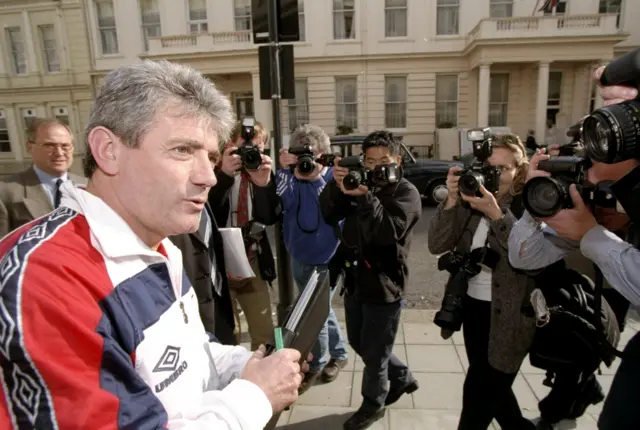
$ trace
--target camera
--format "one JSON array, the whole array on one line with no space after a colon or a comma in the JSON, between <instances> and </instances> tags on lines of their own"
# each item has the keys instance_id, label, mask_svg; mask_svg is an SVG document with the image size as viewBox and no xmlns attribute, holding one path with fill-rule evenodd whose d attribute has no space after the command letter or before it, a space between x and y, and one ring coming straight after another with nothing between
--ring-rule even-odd
<instances>
[{"instance_id":1,"label":"camera","mask_svg":"<svg viewBox=\"0 0 640 430\"><path fill-rule=\"evenodd\" d=\"M353 190L362 185L369 187L376 186L381 187L389 184L398 182L400 178L398 165L394 163L390 164L376 166L373 170L365 168L362 155L350 156L340 159L339 166L344 167L349 169L349 171L343 180L343 185L346 190Z\"/></svg>"},{"instance_id":2,"label":"camera","mask_svg":"<svg viewBox=\"0 0 640 430\"><path fill-rule=\"evenodd\" d=\"M297 156L297 162L295 166L291 166L291 171L297 169L300 174L304 176L310 175L313 171L315 167L315 163L325 166L333 166L336 155L334 154L324 154L319 157L314 158L312 147L309 145L305 145L301 147L291 148L287 149L289 153Z\"/></svg>"},{"instance_id":3,"label":"camera","mask_svg":"<svg viewBox=\"0 0 640 430\"><path fill-rule=\"evenodd\" d=\"M246 246L250 246L261 241L266 231L266 226L263 224L253 220L241 227L242 235Z\"/></svg>"},{"instance_id":4,"label":"camera","mask_svg":"<svg viewBox=\"0 0 640 430\"><path fill-rule=\"evenodd\" d=\"M583 140L587 157L594 161L611 164L635 158L640 158L640 97L636 99L600 108L591 113L584 121L583 128ZM601 85L620 85L639 88L640 78L640 49L635 49L607 65L600 79Z\"/></svg>"},{"instance_id":5,"label":"camera","mask_svg":"<svg viewBox=\"0 0 640 430\"><path fill-rule=\"evenodd\" d=\"M574 156L560 156L545 160L541 160L538 165L538 169L551 173L550 177L534 177L526 183L522 193L523 205L531 215L537 218L543 218L552 217L561 210L573 207L573 203L569 190L570 184L576 184L582 198L587 205L609 208L616 208L616 200L611 192L609 183L604 182L595 186L587 183L585 178L587 169L591 166L590 159Z\"/></svg>"},{"instance_id":6,"label":"camera","mask_svg":"<svg viewBox=\"0 0 640 430\"><path fill-rule=\"evenodd\" d=\"M463 322L463 301L468 289L468 280L479 274L482 269L481 265L484 265L494 270L500 257L497 252L485 246L486 247L477 248L465 254L457 252L449 252L442 255L438 260L438 270L442 271L447 270L451 275L447 284L441 306L434 318L434 323L443 329L453 332L460 330Z\"/></svg>"},{"instance_id":7,"label":"camera","mask_svg":"<svg viewBox=\"0 0 640 430\"><path fill-rule=\"evenodd\" d=\"M258 170L262 162L262 153L258 147L253 143L253 139L255 136L255 119L251 117L245 117L242 121L241 136L242 142L238 148L232 153L240 156L243 166L247 170Z\"/></svg>"},{"instance_id":8,"label":"camera","mask_svg":"<svg viewBox=\"0 0 640 430\"><path fill-rule=\"evenodd\" d=\"M297 156L297 161L295 166L292 166L292 169L296 169L303 175L308 175L312 173L315 168L315 160L311 145L305 145L301 147L289 148L288 151L289 153Z\"/></svg>"},{"instance_id":9,"label":"camera","mask_svg":"<svg viewBox=\"0 0 640 430\"><path fill-rule=\"evenodd\" d=\"M456 174L460 176L459 183L460 192L465 195L470 196L482 196L480 190L480 186L484 186L490 193L496 193L498 190L501 172L498 168L491 166L488 161L493 152L492 145L492 136L490 127L483 129L470 129L467 133L468 140L472 142L473 149L474 161L462 171Z\"/></svg>"}]
</instances>

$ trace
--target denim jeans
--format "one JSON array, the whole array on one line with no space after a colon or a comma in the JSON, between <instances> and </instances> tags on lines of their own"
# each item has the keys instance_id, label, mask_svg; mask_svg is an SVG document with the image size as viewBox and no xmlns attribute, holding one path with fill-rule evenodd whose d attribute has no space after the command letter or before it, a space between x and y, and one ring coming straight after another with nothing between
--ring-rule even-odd
<instances>
[{"instance_id":1,"label":"denim jeans","mask_svg":"<svg viewBox=\"0 0 640 430\"><path fill-rule=\"evenodd\" d=\"M318 340L312 349L313 359L309 366L309 372L318 372L323 369L327 363L329 358L336 360L343 360L348 358L347 346L341 332L340 327L333 309L330 302L328 318L323 327L319 335ZM328 267L325 265L314 266L301 263L292 258L291 260L293 277L297 285L300 293L304 289L314 269L324 270ZM332 299L336 289L332 289L330 297Z\"/></svg>"}]
</instances>

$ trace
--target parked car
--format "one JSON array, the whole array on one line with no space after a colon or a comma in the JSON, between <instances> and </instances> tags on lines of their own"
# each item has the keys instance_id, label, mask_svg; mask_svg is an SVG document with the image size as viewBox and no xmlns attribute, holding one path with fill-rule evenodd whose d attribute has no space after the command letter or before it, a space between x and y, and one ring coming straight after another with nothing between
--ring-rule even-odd
<instances>
[{"instance_id":1,"label":"parked car","mask_svg":"<svg viewBox=\"0 0 640 430\"><path fill-rule=\"evenodd\" d=\"M463 162L457 161L436 160L428 159L417 159L413 156L405 145L401 141L401 153L403 161L403 169L405 178L414 184L428 204L435 205L446 199L447 194L446 181L447 172L451 166L462 166ZM340 154L344 157L352 155L357 155L362 153L361 144L366 136L358 136L351 135L347 136L336 136L331 138L332 152Z\"/></svg>"}]
</instances>

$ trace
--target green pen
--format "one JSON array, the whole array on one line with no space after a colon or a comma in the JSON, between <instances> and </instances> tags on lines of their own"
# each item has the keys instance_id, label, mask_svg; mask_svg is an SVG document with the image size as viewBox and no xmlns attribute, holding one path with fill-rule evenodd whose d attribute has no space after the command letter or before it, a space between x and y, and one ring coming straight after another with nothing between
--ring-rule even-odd
<instances>
[{"instance_id":1,"label":"green pen","mask_svg":"<svg viewBox=\"0 0 640 430\"><path fill-rule=\"evenodd\" d=\"M276 327L275 329L274 327L275 342L276 350L280 350L284 348L283 341L282 333L282 329L280 327Z\"/></svg>"}]
</instances>

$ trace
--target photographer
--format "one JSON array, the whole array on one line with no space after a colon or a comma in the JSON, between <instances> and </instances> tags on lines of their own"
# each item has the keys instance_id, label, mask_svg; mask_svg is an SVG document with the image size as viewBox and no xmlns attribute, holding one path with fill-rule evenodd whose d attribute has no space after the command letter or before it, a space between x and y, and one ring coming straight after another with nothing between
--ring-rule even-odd
<instances>
[{"instance_id":1,"label":"photographer","mask_svg":"<svg viewBox=\"0 0 640 430\"><path fill-rule=\"evenodd\" d=\"M364 362L362 387L363 403L358 410L344 425L345 430L365 429L384 416L386 406L396 402L403 394L413 392L419 388L417 382L407 367L391 352L400 320L402 298L408 275L407 259L411 243L413 229L422 213L420 194L412 184L402 177L400 147L394 136L389 131L377 131L367 135L362 144L364 161L355 156L337 160L333 173L334 178L319 195L323 217L328 224L337 224L344 219L344 236L331 264L344 268L346 293L345 302L346 326L349 343ZM376 178L363 185L361 181L363 177Z\"/></svg>"},{"instance_id":2,"label":"photographer","mask_svg":"<svg viewBox=\"0 0 640 430\"><path fill-rule=\"evenodd\" d=\"M263 154L267 133L261 123L243 124L246 119L237 123L223 152L221 163L215 170L218 182L209 192L209 201L218 226L246 228L253 221L266 225L273 225L279 216L280 202L276 189L270 156ZM273 335L273 323L270 297L267 283L275 279L275 265L271 249L265 231L259 241L247 241L247 256L256 276L244 280L228 276L228 283L232 299L238 302L246 317L253 350L270 341ZM240 340L240 323L235 302L233 307Z\"/></svg>"},{"instance_id":3,"label":"photographer","mask_svg":"<svg viewBox=\"0 0 640 430\"><path fill-rule=\"evenodd\" d=\"M333 167L326 167L321 164L323 154L328 154L331 150L329 137L321 128L313 125L303 125L294 130L290 137L290 148L282 148L280 156L281 169L277 173L277 192L281 199L283 207L284 242L291 258L293 276L300 292L304 289L314 269L322 270L326 269L338 246L339 242L332 226L323 220L318 196L333 176ZM326 383L335 380L348 361L348 351L330 301L329 316L312 351L314 358L300 388L300 394L309 389L322 371L322 378ZM336 288L332 288L331 299ZM331 360L327 362L327 354Z\"/></svg>"},{"instance_id":4,"label":"photographer","mask_svg":"<svg viewBox=\"0 0 640 430\"><path fill-rule=\"evenodd\" d=\"M447 181L449 196L438 208L429 225L428 242L430 253L437 254L454 251L462 256L481 248L484 255L492 255L493 268L477 264L476 275L468 279L468 290L462 301L463 334L469 365L463 392L463 407L458 430L486 430L495 418L504 430L535 429L534 425L524 418L512 389L512 385L533 338L536 320L521 314L522 305L533 289L533 281L527 276L516 271L508 263L507 242L511 228L522 212L519 194L524 184L528 165L524 145L516 135L506 134L494 137L492 142L493 150L487 162L501 172L496 195L491 193L482 185L480 189L482 197L465 195L459 191L460 176L455 175L462 169L456 166L450 169Z\"/></svg>"},{"instance_id":5,"label":"photographer","mask_svg":"<svg viewBox=\"0 0 640 430\"><path fill-rule=\"evenodd\" d=\"M562 210L552 217L537 221L527 213L513 231L510 240L510 261L516 266L531 269L541 268L562 258L569 250L578 249L597 265L610 285L636 305L640 304L640 251L630 243L623 240L598 222L583 200L575 185L571 184L570 191L573 208ZM604 406L599 422L599 428L604 430L637 428L640 416L636 411L639 398L640 374L640 336L635 335L625 349L623 358ZM629 229L629 240L637 227L638 199L631 196L638 186L637 175L640 164L637 155L605 162L593 160L591 168L587 172L587 180L595 185L604 181L613 181L612 191L630 215L632 224ZM623 86L602 87L600 91L607 107L637 98L637 89ZM605 71L604 66L595 72L594 78L599 84ZM548 176L548 172L536 171L537 176ZM539 153L537 162L548 157ZM638 56L638 51L633 51L630 55ZM622 152L625 156L625 146L621 146ZM636 145L639 138L636 133L635 138ZM615 62L619 69L620 59Z\"/></svg>"}]
</instances>

